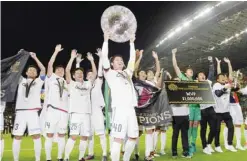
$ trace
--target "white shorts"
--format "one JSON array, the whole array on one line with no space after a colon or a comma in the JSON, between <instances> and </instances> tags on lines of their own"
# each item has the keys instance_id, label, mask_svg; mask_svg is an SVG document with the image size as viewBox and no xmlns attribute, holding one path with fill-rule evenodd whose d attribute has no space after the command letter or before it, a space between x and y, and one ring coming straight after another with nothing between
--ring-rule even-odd
<instances>
[{"instance_id":1,"label":"white shorts","mask_svg":"<svg viewBox=\"0 0 247 161\"><path fill-rule=\"evenodd\" d=\"M3 131L4 129L4 117L3 113L0 113L0 131Z\"/></svg>"},{"instance_id":2,"label":"white shorts","mask_svg":"<svg viewBox=\"0 0 247 161\"><path fill-rule=\"evenodd\" d=\"M15 120L13 128L12 134L18 136L22 136L27 128L28 128L28 134L31 135L39 134L41 133L40 122L39 118L38 113L37 111L27 110L23 111L17 111L16 114Z\"/></svg>"},{"instance_id":3,"label":"white shorts","mask_svg":"<svg viewBox=\"0 0 247 161\"><path fill-rule=\"evenodd\" d=\"M136 115L135 110L134 108L115 108L113 111L112 119L111 134L112 137L123 139L127 136L131 138L135 138L139 137L139 132L137 119Z\"/></svg>"},{"instance_id":4,"label":"white shorts","mask_svg":"<svg viewBox=\"0 0 247 161\"><path fill-rule=\"evenodd\" d=\"M54 134L56 131L59 134L66 134L68 122L68 113L55 109L54 109L51 107L50 106L47 110L46 114L45 125L45 133L50 133Z\"/></svg>"},{"instance_id":5,"label":"white shorts","mask_svg":"<svg viewBox=\"0 0 247 161\"><path fill-rule=\"evenodd\" d=\"M245 125L247 125L247 116L245 119Z\"/></svg>"},{"instance_id":6,"label":"white shorts","mask_svg":"<svg viewBox=\"0 0 247 161\"><path fill-rule=\"evenodd\" d=\"M105 134L104 118L104 116L101 108L99 107L92 107L91 122L91 131L92 129L91 135L93 135L95 131L96 135L101 135Z\"/></svg>"},{"instance_id":7,"label":"white shorts","mask_svg":"<svg viewBox=\"0 0 247 161\"><path fill-rule=\"evenodd\" d=\"M73 113L71 114L70 115L70 135L76 135L85 136L89 137L91 133L91 127L90 118L90 114L85 114Z\"/></svg>"},{"instance_id":8,"label":"white shorts","mask_svg":"<svg viewBox=\"0 0 247 161\"><path fill-rule=\"evenodd\" d=\"M156 127L154 126L144 126L144 127L146 131L149 130L155 130Z\"/></svg>"},{"instance_id":9,"label":"white shorts","mask_svg":"<svg viewBox=\"0 0 247 161\"><path fill-rule=\"evenodd\" d=\"M236 125L242 125L244 122L244 120L241 107L239 103L230 103L230 114L233 120L233 124Z\"/></svg>"}]
</instances>

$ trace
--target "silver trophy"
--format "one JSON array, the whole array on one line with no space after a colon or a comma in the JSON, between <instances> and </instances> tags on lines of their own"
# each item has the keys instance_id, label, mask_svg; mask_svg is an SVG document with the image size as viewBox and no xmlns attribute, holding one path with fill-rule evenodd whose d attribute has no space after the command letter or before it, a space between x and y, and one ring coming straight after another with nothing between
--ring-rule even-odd
<instances>
[{"instance_id":1,"label":"silver trophy","mask_svg":"<svg viewBox=\"0 0 247 161\"><path fill-rule=\"evenodd\" d=\"M111 35L110 39L115 42L122 43L128 41L129 41L131 35L135 33L137 29L137 22L135 17L133 13L127 8L123 6L118 5L114 5L107 8L104 12L101 18L101 27L103 31L104 32L109 31Z\"/></svg>"}]
</instances>

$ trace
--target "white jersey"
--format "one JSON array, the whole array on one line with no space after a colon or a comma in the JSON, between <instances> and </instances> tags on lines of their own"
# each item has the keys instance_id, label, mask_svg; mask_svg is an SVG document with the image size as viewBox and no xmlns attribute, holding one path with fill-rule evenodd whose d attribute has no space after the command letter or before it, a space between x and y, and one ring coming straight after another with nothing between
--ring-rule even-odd
<instances>
[{"instance_id":1,"label":"white jersey","mask_svg":"<svg viewBox=\"0 0 247 161\"><path fill-rule=\"evenodd\" d=\"M127 69L123 71L117 71L110 69L106 72L105 70L104 75L108 84L110 88L111 92L112 107L131 108L135 108L133 107L137 106L137 99L136 94L131 77L129 76L132 76L132 72L131 71Z\"/></svg>"},{"instance_id":2,"label":"white jersey","mask_svg":"<svg viewBox=\"0 0 247 161\"><path fill-rule=\"evenodd\" d=\"M96 107L104 107L105 105L104 98L102 93L102 89L103 79L97 78L94 83L93 86L91 93L92 106L93 108Z\"/></svg>"},{"instance_id":3,"label":"white jersey","mask_svg":"<svg viewBox=\"0 0 247 161\"><path fill-rule=\"evenodd\" d=\"M69 102L70 106L69 111L71 113L91 113L91 98L90 94L92 87L92 83L89 81L85 81L81 83L81 82L70 81L69 86L68 84L69 88L70 98Z\"/></svg>"},{"instance_id":4,"label":"white jersey","mask_svg":"<svg viewBox=\"0 0 247 161\"><path fill-rule=\"evenodd\" d=\"M216 106L215 111L217 113L224 113L229 112L230 95L230 89L229 89L221 96L220 97L216 96L215 91L218 90L222 90L224 87L225 86L219 83L215 83L213 87L213 91L215 98L216 102Z\"/></svg>"},{"instance_id":5,"label":"white jersey","mask_svg":"<svg viewBox=\"0 0 247 161\"><path fill-rule=\"evenodd\" d=\"M172 112L173 112L173 116L185 116L189 115L189 108L187 104L171 104Z\"/></svg>"},{"instance_id":6,"label":"white jersey","mask_svg":"<svg viewBox=\"0 0 247 161\"><path fill-rule=\"evenodd\" d=\"M16 106L16 110L28 110L41 109L41 99L40 97L41 91L44 81L39 78L41 77L39 77L35 79L30 79L22 78L22 79L19 84L18 89L17 99Z\"/></svg>"},{"instance_id":7,"label":"white jersey","mask_svg":"<svg viewBox=\"0 0 247 161\"><path fill-rule=\"evenodd\" d=\"M51 76L46 78L46 83L47 83L45 88L49 88L46 90L48 94L47 101L47 105L50 105L56 108L58 108L62 110L68 111L68 89L66 81L65 82L64 78L58 76L53 73L52 74Z\"/></svg>"}]
</instances>

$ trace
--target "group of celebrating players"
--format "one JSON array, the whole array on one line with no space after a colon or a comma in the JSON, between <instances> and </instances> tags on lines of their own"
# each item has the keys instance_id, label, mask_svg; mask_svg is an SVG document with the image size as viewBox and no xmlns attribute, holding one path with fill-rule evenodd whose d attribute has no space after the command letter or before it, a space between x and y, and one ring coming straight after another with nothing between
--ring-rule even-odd
<instances>
[{"instance_id":1,"label":"group of celebrating players","mask_svg":"<svg viewBox=\"0 0 247 161\"><path fill-rule=\"evenodd\" d=\"M94 159L93 148L94 133L99 136L102 150L102 161L108 160L107 155L107 141L105 131L104 116L102 110L105 105L104 98L102 92L103 76L110 87L112 113L111 118L110 147L110 159L113 161L120 161L121 145L123 144L123 161L129 161L135 148L135 159L139 160L139 138L145 130L145 161L151 161L160 155L165 155L166 133L167 127L145 126L138 126L135 108L138 104L138 100L132 78L139 79L161 90L164 86L162 76L164 74L168 75L168 79L173 79L167 71L163 71L160 67L158 56L156 52L153 52L156 66L156 71L148 70L149 71L139 70L139 66L143 54L143 50L136 50L134 45L135 35L132 34L130 40L130 57L126 67L122 58L119 54L108 59L108 41L111 36L109 32L104 33L104 41L102 49L98 49L96 54L100 57L97 70L92 53L87 53L87 58L90 62L93 69L86 71L86 80L84 80L84 69L80 68L80 64L83 60L81 55L75 50L71 50L71 57L66 67L61 66L57 66L53 70L53 65L57 56L63 49L61 45L57 45L53 54L48 64L47 70L37 57L35 53L30 52L30 56L35 60L40 70L39 77L35 66L28 66L26 73L26 78L22 77L19 82L16 106L16 114L14 126L12 132L14 136L12 147L14 161L19 161L19 156L22 137L27 127L29 135L33 137L35 157L36 161L40 161L42 145L41 140L41 133L45 138L44 147L47 161L51 161L51 154L53 141L56 140L58 147L58 152L57 157L58 161L68 161L77 137L80 137L79 152L79 161ZM243 147L241 144L241 126L244 122L242 111L237 98L236 92L247 94L247 88L240 89L234 82L232 76L232 67L229 59L223 58L229 67L229 75L222 74L220 70L220 65L221 61L216 58L217 62L217 73L216 82L212 87L212 93L215 99L215 104L210 105L206 104L171 104L173 115L172 128L173 126L172 147L172 157L178 157L177 146L179 132L181 131L182 146L183 150L182 157L191 158L196 151L196 143L199 123L201 126L200 134L204 153L210 155L215 151L221 153L223 152L220 146L220 130L222 120L226 125L224 132L225 148L233 152L247 149L247 144ZM187 68L183 74L177 65L176 56L177 49L172 49L172 56L173 66L177 76L173 81L207 81L212 85L214 69L213 59L210 60L209 67L209 74L207 79L204 72L199 72L196 76L196 80L193 80L193 69ZM43 109L41 105L40 92L44 83L45 89L45 97ZM3 113L6 103L1 101L1 118L0 130L3 131ZM4 147L4 141L1 134L0 146L1 150L0 160L2 159ZM156 148L159 133L161 137L161 149L159 154ZM236 150L233 145L233 141L234 131L237 139ZM247 143L247 119L245 122L245 139ZM72 65L76 59L76 66L75 71L71 72ZM207 124L209 124L210 131L207 139L206 135ZM70 133L66 143L66 135L68 125ZM85 158L85 152L88 146L89 150L89 155ZM213 139L215 140L215 150L211 146ZM39 110L42 110L41 116L37 115Z\"/></svg>"}]
</instances>

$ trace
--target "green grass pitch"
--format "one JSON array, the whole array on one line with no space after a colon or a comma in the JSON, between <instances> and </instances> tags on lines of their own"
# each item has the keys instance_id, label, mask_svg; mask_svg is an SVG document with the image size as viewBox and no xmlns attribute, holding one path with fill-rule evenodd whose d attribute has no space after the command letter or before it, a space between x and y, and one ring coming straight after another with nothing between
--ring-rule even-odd
<instances>
[{"instance_id":1,"label":"green grass pitch","mask_svg":"<svg viewBox=\"0 0 247 161\"><path fill-rule=\"evenodd\" d=\"M178 145L178 149L179 157L176 159L172 159L171 154L171 144L172 132L172 128L168 128L170 129L167 132L167 142L165 152L166 150L166 155L161 157L157 157L156 156L155 161L177 161L181 160L204 161L246 161L247 159L247 150L245 151L239 151L235 153L231 152L225 150L223 146L223 137L221 133L221 145L224 152L225 153L213 153L213 155L209 156L203 153L202 152L200 137L198 134L197 145L197 151L193 157L192 159L185 159L180 157L181 155L182 148L181 147L181 141L179 138ZM35 161L32 138L28 137L24 137L21 144L20 161ZM8 135L4 135L5 143L5 147L4 156L2 160L3 161L13 161L11 146L12 148L12 138ZM96 135L95 140L95 148L94 148L96 159L95 157L94 161L100 161L101 159L101 148L100 144L99 139ZM77 140L77 141L74 148L72 153L71 154L70 161L78 161L78 150L79 140ZM140 141L140 160L143 160L144 156L145 139L144 135L142 135ZM56 161L57 151L57 145L55 142L53 145L52 157L53 161ZM42 138L42 154L41 161L45 161L44 140L44 138ZM160 145L160 138L159 138L157 151L159 151ZM242 144L244 144L244 136L242 136ZM235 145L235 140L234 143ZM133 154L132 157L133 159Z\"/></svg>"}]
</instances>

